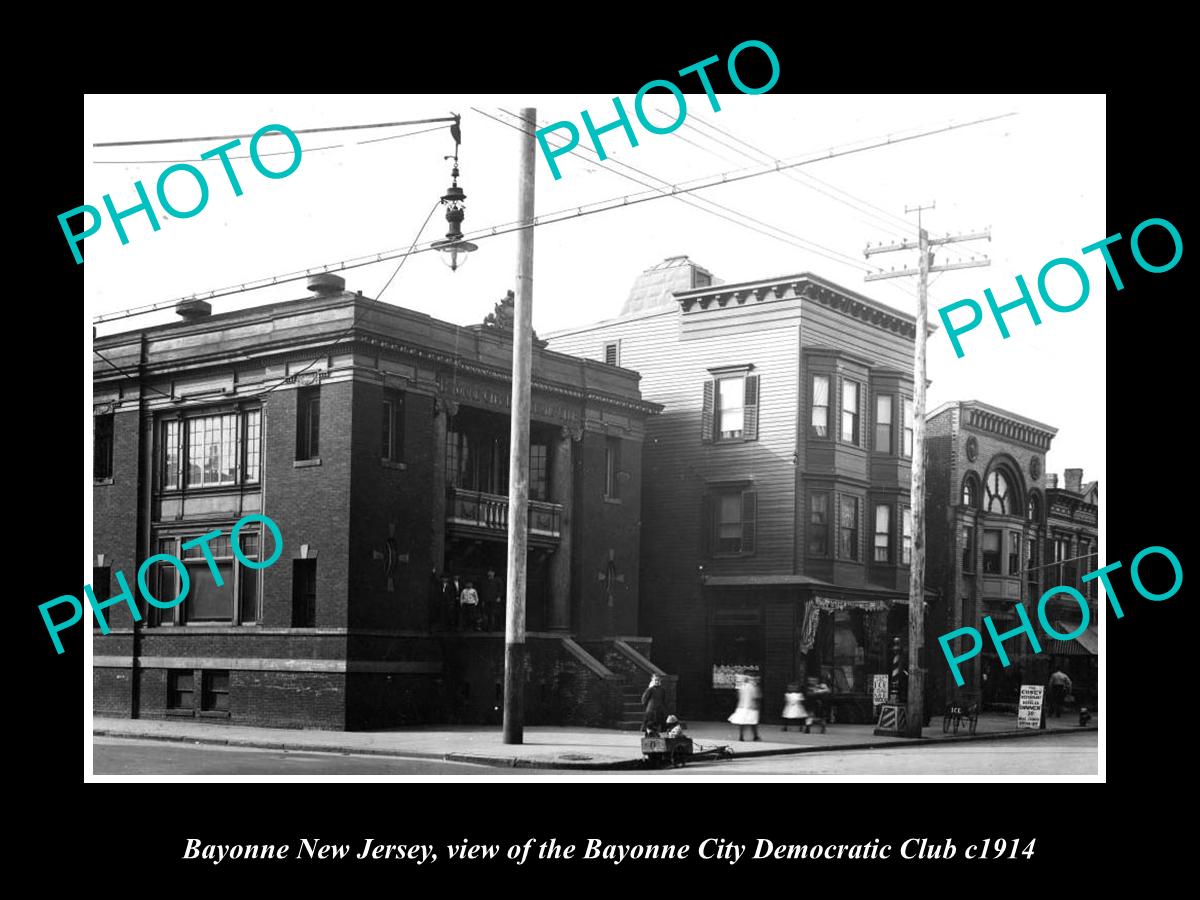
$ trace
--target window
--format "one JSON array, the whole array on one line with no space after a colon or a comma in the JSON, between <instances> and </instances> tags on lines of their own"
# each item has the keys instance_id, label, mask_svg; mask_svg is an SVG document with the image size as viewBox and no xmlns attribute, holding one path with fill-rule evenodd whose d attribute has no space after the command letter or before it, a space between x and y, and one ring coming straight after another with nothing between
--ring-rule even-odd
<instances>
[{"instance_id":1,"label":"window","mask_svg":"<svg viewBox=\"0 0 1200 900\"><path fill-rule=\"evenodd\" d=\"M875 510L874 562L881 563L890 562L890 507L882 504L876 504Z\"/></svg>"},{"instance_id":2,"label":"window","mask_svg":"<svg viewBox=\"0 0 1200 900\"><path fill-rule=\"evenodd\" d=\"M297 392L297 427L296 460L307 460L319 458L320 404L319 386L300 388Z\"/></svg>"},{"instance_id":3,"label":"window","mask_svg":"<svg viewBox=\"0 0 1200 900\"><path fill-rule=\"evenodd\" d=\"M616 366L620 364L619 342L609 342L604 345L604 363Z\"/></svg>"},{"instance_id":4,"label":"window","mask_svg":"<svg viewBox=\"0 0 1200 900\"><path fill-rule=\"evenodd\" d=\"M913 529L912 514L911 508L902 508L902 554L901 563L904 565L911 565L912 547L912 533Z\"/></svg>"},{"instance_id":5,"label":"window","mask_svg":"<svg viewBox=\"0 0 1200 900\"><path fill-rule=\"evenodd\" d=\"M1038 584L1041 570L1038 564L1038 541L1036 535L1030 535L1027 539L1026 546L1028 593L1030 599L1034 600L1038 599L1040 594ZM1086 597L1087 592L1086 587L1084 591Z\"/></svg>"},{"instance_id":6,"label":"window","mask_svg":"<svg viewBox=\"0 0 1200 900\"><path fill-rule=\"evenodd\" d=\"M848 495L840 495L840 503L839 556L844 559L859 560L859 536L858 532L859 524L859 499Z\"/></svg>"},{"instance_id":7,"label":"window","mask_svg":"<svg viewBox=\"0 0 1200 900\"><path fill-rule=\"evenodd\" d=\"M875 451L889 454L893 452L893 396L889 394L878 394L876 398Z\"/></svg>"},{"instance_id":8,"label":"window","mask_svg":"<svg viewBox=\"0 0 1200 900\"><path fill-rule=\"evenodd\" d=\"M855 382L843 379L842 386L842 407L841 440L848 443L859 444L859 385Z\"/></svg>"},{"instance_id":9,"label":"window","mask_svg":"<svg viewBox=\"0 0 1200 900\"><path fill-rule=\"evenodd\" d=\"M1035 524L1041 522L1041 502L1038 494L1031 492L1028 499L1027 508L1027 518Z\"/></svg>"},{"instance_id":10,"label":"window","mask_svg":"<svg viewBox=\"0 0 1200 900\"><path fill-rule=\"evenodd\" d=\"M404 396L401 392L393 390L385 390L382 409L382 429L381 458L386 461L402 463L404 454Z\"/></svg>"},{"instance_id":11,"label":"window","mask_svg":"<svg viewBox=\"0 0 1200 900\"><path fill-rule=\"evenodd\" d=\"M828 492L812 492L810 496L810 523L808 539L808 551L809 555L825 557L829 555L828 540L829 521L828 510L830 496Z\"/></svg>"},{"instance_id":12,"label":"window","mask_svg":"<svg viewBox=\"0 0 1200 900\"><path fill-rule=\"evenodd\" d=\"M260 570L247 567L239 562L238 573L239 621L243 623L257 623L260 619L261 580ZM244 529L239 534L242 554L248 559L254 561L261 560L260 546L264 535Z\"/></svg>"},{"instance_id":13,"label":"window","mask_svg":"<svg viewBox=\"0 0 1200 900\"><path fill-rule=\"evenodd\" d=\"M203 545L182 548L182 558L187 570L190 582L189 590L184 604L187 621L204 622L230 622L234 621L235 605L234 563L230 534L223 534L206 543L222 583L218 585L212 569L204 554ZM199 536L185 537L181 545Z\"/></svg>"},{"instance_id":14,"label":"window","mask_svg":"<svg viewBox=\"0 0 1200 900\"><path fill-rule=\"evenodd\" d=\"M245 412L245 459L243 463L246 483L257 483L260 478L261 440L261 410L256 409Z\"/></svg>"},{"instance_id":15,"label":"window","mask_svg":"<svg viewBox=\"0 0 1200 900\"><path fill-rule=\"evenodd\" d=\"M161 445L159 457L159 471L163 490L234 485L238 483L257 483L261 476L261 409L252 409L171 419L161 422Z\"/></svg>"},{"instance_id":16,"label":"window","mask_svg":"<svg viewBox=\"0 0 1200 900\"><path fill-rule=\"evenodd\" d=\"M111 479L113 474L114 413L100 415L94 416L94 443L93 476L96 480Z\"/></svg>"},{"instance_id":17,"label":"window","mask_svg":"<svg viewBox=\"0 0 1200 900\"><path fill-rule=\"evenodd\" d=\"M829 416L829 397L830 381L827 375L814 375L813 379L811 425L813 436L824 438L828 436Z\"/></svg>"},{"instance_id":18,"label":"window","mask_svg":"<svg viewBox=\"0 0 1200 900\"><path fill-rule=\"evenodd\" d=\"M983 573L988 574L1001 574L1001 562L1000 557L1001 553L1002 531L995 529L985 529L983 533Z\"/></svg>"},{"instance_id":19,"label":"window","mask_svg":"<svg viewBox=\"0 0 1200 900\"><path fill-rule=\"evenodd\" d=\"M717 400L718 432L721 439L743 437L745 385L743 378L726 378L718 380Z\"/></svg>"},{"instance_id":20,"label":"window","mask_svg":"<svg viewBox=\"0 0 1200 900\"><path fill-rule=\"evenodd\" d=\"M532 444L530 448L530 458L528 474L529 492L530 499L534 500L545 501L549 499L548 470L549 446L541 444Z\"/></svg>"},{"instance_id":21,"label":"window","mask_svg":"<svg viewBox=\"0 0 1200 900\"><path fill-rule=\"evenodd\" d=\"M293 563L292 627L315 627L316 579L316 559L295 559Z\"/></svg>"},{"instance_id":22,"label":"window","mask_svg":"<svg viewBox=\"0 0 1200 900\"><path fill-rule=\"evenodd\" d=\"M913 454L914 426L915 418L915 407L913 401L909 398L902 398L902 417L904 425L904 431L902 455L907 458L911 458Z\"/></svg>"},{"instance_id":23,"label":"window","mask_svg":"<svg viewBox=\"0 0 1200 900\"><path fill-rule=\"evenodd\" d=\"M963 526L963 547L962 568L964 572L975 572L975 530L974 526L968 524Z\"/></svg>"},{"instance_id":24,"label":"window","mask_svg":"<svg viewBox=\"0 0 1200 900\"><path fill-rule=\"evenodd\" d=\"M620 445L620 440L609 436L606 440L605 451L605 478L604 495L605 499L619 499Z\"/></svg>"},{"instance_id":25,"label":"window","mask_svg":"<svg viewBox=\"0 0 1200 900\"><path fill-rule=\"evenodd\" d=\"M97 601L109 599L111 594L111 566L104 566L100 567L93 567L92 585L93 593ZM98 627L98 620L93 619Z\"/></svg>"},{"instance_id":26,"label":"window","mask_svg":"<svg viewBox=\"0 0 1200 900\"><path fill-rule=\"evenodd\" d=\"M748 555L755 551L756 515L756 493L748 490L718 492L711 496L712 528L712 547L715 555Z\"/></svg>"},{"instance_id":27,"label":"window","mask_svg":"<svg viewBox=\"0 0 1200 900\"><path fill-rule=\"evenodd\" d=\"M1013 531L1009 531L1009 538L1008 569L1008 575L1020 575L1021 550L1022 536L1021 532Z\"/></svg>"},{"instance_id":28,"label":"window","mask_svg":"<svg viewBox=\"0 0 1200 900\"><path fill-rule=\"evenodd\" d=\"M204 711L229 712L229 672L225 670L207 670L202 672L202 704L200 708Z\"/></svg>"},{"instance_id":29,"label":"window","mask_svg":"<svg viewBox=\"0 0 1200 900\"><path fill-rule=\"evenodd\" d=\"M187 445L188 449L187 484L191 486L228 485L236 482L238 464L237 445L237 413L219 415L199 416L187 419Z\"/></svg>"},{"instance_id":30,"label":"window","mask_svg":"<svg viewBox=\"0 0 1200 900\"><path fill-rule=\"evenodd\" d=\"M148 581L154 598L160 602L169 602L178 596L180 588L177 568L172 564L162 561L154 562ZM181 604L166 610L147 603L147 613L148 625L176 624ZM178 557L177 539L173 538L161 538L156 541L156 554L165 554Z\"/></svg>"},{"instance_id":31,"label":"window","mask_svg":"<svg viewBox=\"0 0 1200 900\"><path fill-rule=\"evenodd\" d=\"M726 440L757 440L759 380L758 375L738 374L718 377L705 382L702 413L702 440L706 442ZM749 367L741 367L736 370L743 374Z\"/></svg>"},{"instance_id":32,"label":"window","mask_svg":"<svg viewBox=\"0 0 1200 900\"><path fill-rule=\"evenodd\" d=\"M985 487L985 507L987 512L1005 514L1009 513L1009 502L1010 490L1008 480L1000 470L994 470L988 478Z\"/></svg>"},{"instance_id":33,"label":"window","mask_svg":"<svg viewBox=\"0 0 1200 900\"><path fill-rule=\"evenodd\" d=\"M964 477L962 489L962 501L963 505L969 508L978 508L979 500L979 492L977 479L974 473L969 473Z\"/></svg>"},{"instance_id":34,"label":"window","mask_svg":"<svg viewBox=\"0 0 1200 900\"><path fill-rule=\"evenodd\" d=\"M192 670L168 670L168 688L167 709L192 711L194 707L194 674Z\"/></svg>"}]
</instances>

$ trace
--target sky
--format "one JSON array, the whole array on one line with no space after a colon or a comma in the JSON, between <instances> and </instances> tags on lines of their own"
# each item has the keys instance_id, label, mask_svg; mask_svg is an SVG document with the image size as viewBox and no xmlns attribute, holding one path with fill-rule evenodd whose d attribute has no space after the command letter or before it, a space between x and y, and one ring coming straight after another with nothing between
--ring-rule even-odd
<instances>
[{"instance_id":1,"label":"sky","mask_svg":"<svg viewBox=\"0 0 1200 900\"><path fill-rule=\"evenodd\" d=\"M985 310L984 323L962 337L965 355L958 359L943 328L928 339L929 409L957 399L977 399L1058 428L1045 469L1083 468L1085 481L1105 478L1105 266L1098 253L1082 254L1080 249L1105 237L1105 100L1104 96L897 95L762 95L718 94L719 112L704 94L687 94L684 124L671 134L655 135L637 123L632 96L622 96L639 143L633 148L621 128L602 134L607 161L593 155L580 113L587 109L597 127L616 118L611 95L89 95L85 98L83 202L101 209L107 193L118 210L136 205L135 180L154 198L159 173L175 162L193 162L207 176L208 205L190 219L169 218L153 200L162 228L155 233L142 212L123 220L130 241L123 246L109 218L85 246L85 329L90 339L91 317L410 246L448 184L453 143L447 128L432 124L299 135L304 152L293 174L274 180L259 175L248 158L232 159L243 193L235 197L219 161L197 159L224 139L97 149L92 143L245 134L275 122L296 129L384 123L462 114L461 179L466 195L465 233L516 220L519 134L506 112L534 106L542 124L571 120L582 133L580 148L557 158L562 177L556 181L540 152L536 161L536 211L551 213L778 160L825 156L803 166L701 191L552 223L535 229L533 322L539 334L617 316L637 273L667 257L685 254L728 283L811 272L909 313L916 312L916 278L863 282L867 271L916 266L915 251L864 257L864 246L915 237L915 217L905 207L934 203L922 218L932 237L990 229L991 239L940 247L934 264L987 256L992 264L932 275L928 316L937 325L939 307L970 297ZM478 239L479 250L455 273L434 253L414 254L397 273L398 260L343 271L349 289L463 325L479 323L515 282L516 234ZM1054 313L1037 298L1037 276L1044 264L1060 256L1079 261L1091 281L1090 299L1075 312ZM999 305L1018 298L1017 274L1031 286L1042 322L1036 326L1024 308L1005 314L1011 337L1004 340L987 310L983 290L990 287ZM303 281L212 299L214 313L308 296ZM842 155L830 155L869 143L1005 113L1016 113L992 122ZM1047 279L1049 294L1062 305L1079 297L1078 277L1061 265ZM200 191L185 173L168 179L168 197L179 210L195 206ZM644 106L650 122L664 126L678 115L672 96L654 91ZM265 165L280 170L289 162L287 138L271 134L258 145ZM168 311L100 324L100 335L178 320ZM444 209L436 209L417 246L445 237ZM247 156L245 138L230 157Z\"/></svg>"}]
</instances>

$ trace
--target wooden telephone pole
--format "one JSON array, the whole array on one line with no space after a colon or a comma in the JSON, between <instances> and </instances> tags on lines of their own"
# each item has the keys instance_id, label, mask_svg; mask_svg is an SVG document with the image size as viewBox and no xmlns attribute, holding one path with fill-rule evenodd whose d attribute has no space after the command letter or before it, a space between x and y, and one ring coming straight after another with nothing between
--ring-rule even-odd
<instances>
[{"instance_id":1,"label":"wooden telephone pole","mask_svg":"<svg viewBox=\"0 0 1200 900\"><path fill-rule=\"evenodd\" d=\"M915 249L919 250L919 268L866 275L866 281L917 275L919 282L913 375L914 379L914 434L911 467L912 556L910 570L909 603L909 633L907 714L905 736L921 737L924 720L924 672L921 667L924 642L925 522L925 450L927 293L929 273L991 265L988 258L936 266L932 265L932 246L985 238L990 241L990 229L975 233L930 239L922 224L921 214L923 210L936 208L932 203L905 209L905 213L918 213L918 243L907 240L894 244L865 248L866 258L878 253Z\"/></svg>"},{"instance_id":2,"label":"wooden telephone pole","mask_svg":"<svg viewBox=\"0 0 1200 900\"><path fill-rule=\"evenodd\" d=\"M523 705L525 682L525 621L529 488L528 479L532 342L532 277L533 273L535 172L537 116L534 108L524 108L519 112L526 132L521 141L518 198L519 239L514 306L513 361L511 408L507 580L507 613L505 627L505 665L503 711L503 744L523 744Z\"/></svg>"}]
</instances>

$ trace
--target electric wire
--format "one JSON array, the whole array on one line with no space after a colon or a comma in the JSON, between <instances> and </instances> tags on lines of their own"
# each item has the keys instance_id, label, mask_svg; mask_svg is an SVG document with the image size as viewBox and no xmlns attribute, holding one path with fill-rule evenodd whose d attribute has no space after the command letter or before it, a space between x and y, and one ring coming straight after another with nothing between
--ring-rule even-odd
<instances>
[{"instance_id":1,"label":"electric wire","mask_svg":"<svg viewBox=\"0 0 1200 900\"><path fill-rule=\"evenodd\" d=\"M1005 113L960 123L951 123L941 127L898 136L889 134L885 139L859 145L847 145L766 166L747 166L739 170L696 178L674 185L669 192L653 191L631 194L571 207L534 217L532 226L519 222L488 226L464 234L464 240L480 241L530 227L552 224L681 194L689 193L843 156L847 156L990 122L1016 114ZM184 299L209 299L251 291L306 278L313 274L347 270L419 253L429 252L434 247L422 247L405 252L393 249L240 283L93 317L93 324L169 309Z\"/></svg>"},{"instance_id":2,"label":"electric wire","mask_svg":"<svg viewBox=\"0 0 1200 900\"><path fill-rule=\"evenodd\" d=\"M302 129L288 129L294 134L319 133L393 127L441 122L458 122L458 116L432 118L395 122L340 126L332 126ZM174 143L184 143L214 140L228 140L254 137L254 133L248 134L222 135L195 137L107 142L94 143L92 147L119 147Z\"/></svg>"},{"instance_id":3,"label":"electric wire","mask_svg":"<svg viewBox=\"0 0 1200 900\"><path fill-rule=\"evenodd\" d=\"M858 259L807 239L739 210L705 198L698 198L694 201L676 197L688 205L756 232L839 263L849 265L868 273L875 273L883 270L864 264ZM748 225L743 222L702 206L698 202L708 204L719 209L787 236L790 240ZM645 177L656 180L669 187L673 187L670 182L614 158L610 157L607 161L635 172ZM532 134L519 126L500 120L472 106L473 110L493 120L527 134ZM662 190L621 172L610 169L614 174L655 190ZM580 145L580 149L598 156L595 150ZM501 112L519 119L516 114L501 108Z\"/></svg>"},{"instance_id":4,"label":"electric wire","mask_svg":"<svg viewBox=\"0 0 1200 900\"><path fill-rule=\"evenodd\" d=\"M114 363L98 350L93 347L92 352L104 362L111 367L130 380L139 380L139 376L130 373L122 367ZM146 388L168 399L174 399L171 395L164 392L147 384Z\"/></svg>"},{"instance_id":5,"label":"electric wire","mask_svg":"<svg viewBox=\"0 0 1200 900\"><path fill-rule=\"evenodd\" d=\"M190 159L152 160L92 160L93 164L126 165L172 163L170 164L202 162L220 162L220 157L214 156L202 160L198 157ZM444 130L446 126L441 125L432 128L396 135L362 141L352 142L353 146L358 146L409 137ZM308 153L347 147L347 143L302 149L304 153ZM256 154L260 158L271 156L292 155L292 150ZM237 156L227 156L229 160L251 158L248 154Z\"/></svg>"}]
</instances>

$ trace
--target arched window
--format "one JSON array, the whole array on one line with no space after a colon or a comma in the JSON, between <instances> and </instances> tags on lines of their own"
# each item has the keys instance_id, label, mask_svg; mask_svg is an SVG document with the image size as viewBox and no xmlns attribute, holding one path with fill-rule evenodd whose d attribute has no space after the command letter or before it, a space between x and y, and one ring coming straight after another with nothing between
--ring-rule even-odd
<instances>
[{"instance_id":1,"label":"arched window","mask_svg":"<svg viewBox=\"0 0 1200 900\"><path fill-rule=\"evenodd\" d=\"M977 476L972 472L968 472L963 481L962 490L962 504L969 508L978 508L979 504L979 486Z\"/></svg>"},{"instance_id":2,"label":"arched window","mask_svg":"<svg viewBox=\"0 0 1200 900\"><path fill-rule=\"evenodd\" d=\"M1010 499L1010 489L1008 480L998 468L992 472L985 483L985 508L987 512L1005 514L1009 513Z\"/></svg>"},{"instance_id":3,"label":"arched window","mask_svg":"<svg viewBox=\"0 0 1200 900\"><path fill-rule=\"evenodd\" d=\"M1031 492L1028 499L1027 508L1027 518L1032 522L1036 524L1040 522L1042 517L1040 497L1036 493Z\"/></svg>"}]
</instances>

